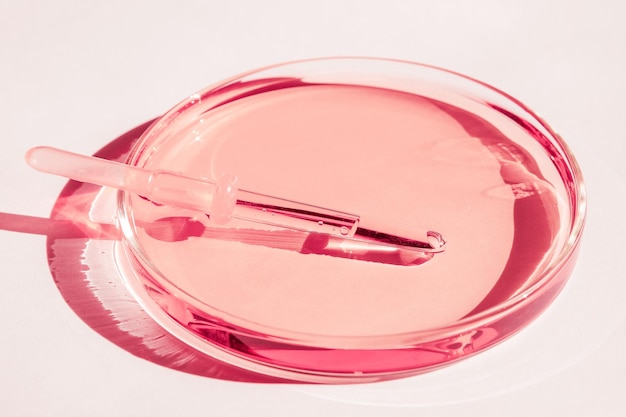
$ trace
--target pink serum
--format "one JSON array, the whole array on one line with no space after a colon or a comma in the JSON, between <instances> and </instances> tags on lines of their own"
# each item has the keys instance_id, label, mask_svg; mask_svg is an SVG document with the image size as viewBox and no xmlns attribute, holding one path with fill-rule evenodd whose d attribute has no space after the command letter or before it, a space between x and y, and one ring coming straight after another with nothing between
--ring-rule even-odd
<instances>
[{"instance_id":1,"label":"pink serum","mask_svg":"<svg viewBox=\"0 0 626 417\"><path fill-rule=\"evenodd\" d=\"M506 338L530 323L557 295L571 272L584 221L585 201L580 170L562 140L524 105L487 85L453 73L422 65L386 60L345 58L304 61L271 67L239 76L196 93L157 120L141 137L125 165L48 148L35 148L26 155L30 164L41 170L119 189L119 225L124 235L117 258L126 282L147 312L165 329L194 348L230 364L270 375L311 382L354 382L391 378L423 372L474 354Z\"/></svg>"}]
</instances>

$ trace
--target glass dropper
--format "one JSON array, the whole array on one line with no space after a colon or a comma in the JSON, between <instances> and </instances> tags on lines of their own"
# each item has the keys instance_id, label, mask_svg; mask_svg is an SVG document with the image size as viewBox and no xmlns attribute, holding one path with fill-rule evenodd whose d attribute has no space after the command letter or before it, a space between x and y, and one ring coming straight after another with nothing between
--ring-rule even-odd
<instances>
[{"instance_id":1,"label":"glass dropper","mask_svg":"<svg viewBox=\"0 0 626 417\"><path fill-rule=\"evenodd\" d=\"M237 188L237 176L224 174L215 181L199 178L188 177L178 173L164 170L149 170L99 158L74 153L51 147L35 147L26 152L26 161L32 167L40 171L61 176L78 181L111 187L140 195L156 203L202 212L208 215L211 223L217 226L227 225L232 219L236 219L278 228L330 236L342 250L370 250L375 247L379 251L405 251L418 252L429 257L445 250L445 240L439 232L418 229L410 238L359 227L360 219L358 215L244 190Z\"/></svg>"}]
</instances>

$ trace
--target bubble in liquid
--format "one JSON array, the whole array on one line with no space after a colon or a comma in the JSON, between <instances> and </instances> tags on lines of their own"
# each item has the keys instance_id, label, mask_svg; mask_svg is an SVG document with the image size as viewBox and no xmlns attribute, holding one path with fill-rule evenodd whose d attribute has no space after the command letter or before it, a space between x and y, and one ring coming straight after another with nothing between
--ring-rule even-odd
<instances>
[{"instance_id":1,"label":"bubble in liquid","mask_svg":"<svg viewBox=\"0 0 626 417\"><path fill-rule=\"evenodd\" d=\"M440 248L445 245L446 241L440 233L431 231L427 231L427 240L429 244L433 249L437 249Z\"/></svg>"},{"instance_id":2,"label":"bubble in liquid","mask_svg":"<svg viewBox=\"0 0 626 417\"><path fill-rule=\"evenodd\" d=\"M484 195L488 197L502 199L513 200L527 198L540 194L551 187L550 185L544 182L532 181L527 182L523 182L512 184L505 184L490 188L484 191Z\"/></svg>"},{"instance_id":3,"label":"bubble in liquid","mask_svg":"<svg viewBox=\"0 0 626 417\"><path fill-rule=\"evenodd\" d=\"M323 226L324 224L324 222L322 221L318 221L318 225Z\"/></svg>"},{"instance_id":4,"label":"bubble in liquid","mask_svg":"<svg viewBox=\"0 0 626 417\"><path fill-rule=\"evenodd\" d=\"M344 226L343 225L340 229L341 236L342 235L346 235L350 232L349 231L348 227Z\"/></svg>"}]
</instances>

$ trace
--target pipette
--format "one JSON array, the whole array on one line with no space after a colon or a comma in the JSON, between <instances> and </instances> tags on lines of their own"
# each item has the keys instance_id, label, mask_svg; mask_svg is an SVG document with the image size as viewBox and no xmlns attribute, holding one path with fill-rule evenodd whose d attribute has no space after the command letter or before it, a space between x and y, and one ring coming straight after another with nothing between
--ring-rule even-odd
<instances>
[{"instance_id":1,"label":"pipette","mask_svg":"<svg viewBox=\"0 0 626 417\"><path fill-rule=\"evenodd\" d=\"M376 247L378 251L413 251L429 257L445 250L446 241L440 233L427 230L416 231L412 237L404 237L359 227L360 217L357 215L244 190L237 188L238 178L233 175L223 174L215 181L199 178L188 177L178 173L164 170L149 170L121 163L74 153L50 147L35 147L26 152L26 161L32 167L40 171L62 176L73 180L111 187L137 194L153 202L174 207L189 209L207 214L212 224L220 226L226 225L233 219L237 219L272 227L330 236L335 245L348 251L369 250Z\"/></svg>"}]
</instances>

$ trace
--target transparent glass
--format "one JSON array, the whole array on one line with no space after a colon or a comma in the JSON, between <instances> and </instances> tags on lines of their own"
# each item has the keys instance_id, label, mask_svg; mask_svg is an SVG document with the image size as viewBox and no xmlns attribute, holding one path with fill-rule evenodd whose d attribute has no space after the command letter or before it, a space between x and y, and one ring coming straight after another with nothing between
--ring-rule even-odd
<instances>
[{"instance_id":1,"label":"transparent glass","mask_svg":"<svg viewBox=\"0 0 626 417\"><path fill-rule=\"evenodd\" d=\"M415 259L403 265L415 264L415 260L425 260L445 250L445 240L441 234L433 231L421 231L421 240L418 240L419 231L414 230L410 238L359 227L359 216L352 214L239 189L237 185L238 179L235 175L222 174L216 181L199 178L188 177L180 173L161 170L149 170L105 159L78 154L50 147L37 147L29 150L26 155L27 162L36 169L76 180L114 188L139 195L155 204L187 209L205 214L213 226L227 226L233 219L250 223L255 230L287 230L293 236L306 234L307 238L316 242L317 253L357 259L353 254L359 251L366 253L405 254L405 259ZM239 228L229 227L231 232L238 233Z\"/></svg>"},{"instance_id":2,"label":"transparent glass","mask_svg":"<svg viewBox=\"0 0 626 417\"><path fill-rule=\"evenodd\" d=\"M131 153L127 164L152 171L164 170L217 183L222 176L237 176L239 188L357 215L361 240L342 239L349 224L330 224L336 235L276 227L270 222L253 222L235 218L224 224L197 210L156 203L145 196L121 190L119 197L119 219L125 238L119 265L128 284L145 308L164 328L193 347L226 362L255 371L296 380L319 382L354 382L396 377L426 371L474 354L506 338L532 321L556 296L571 273L584 222L585 197L580 170L563 141L524 105L490 86L452 72L413 63L372 59L338 58L296 62L262 69L226 80L189 97L155 122L144 134ZM445 237L445 250L437 252L399 250L389 243L403 244L397 239L419 239L431 248L442 246Z\"/></svg>"}]
</instances>

